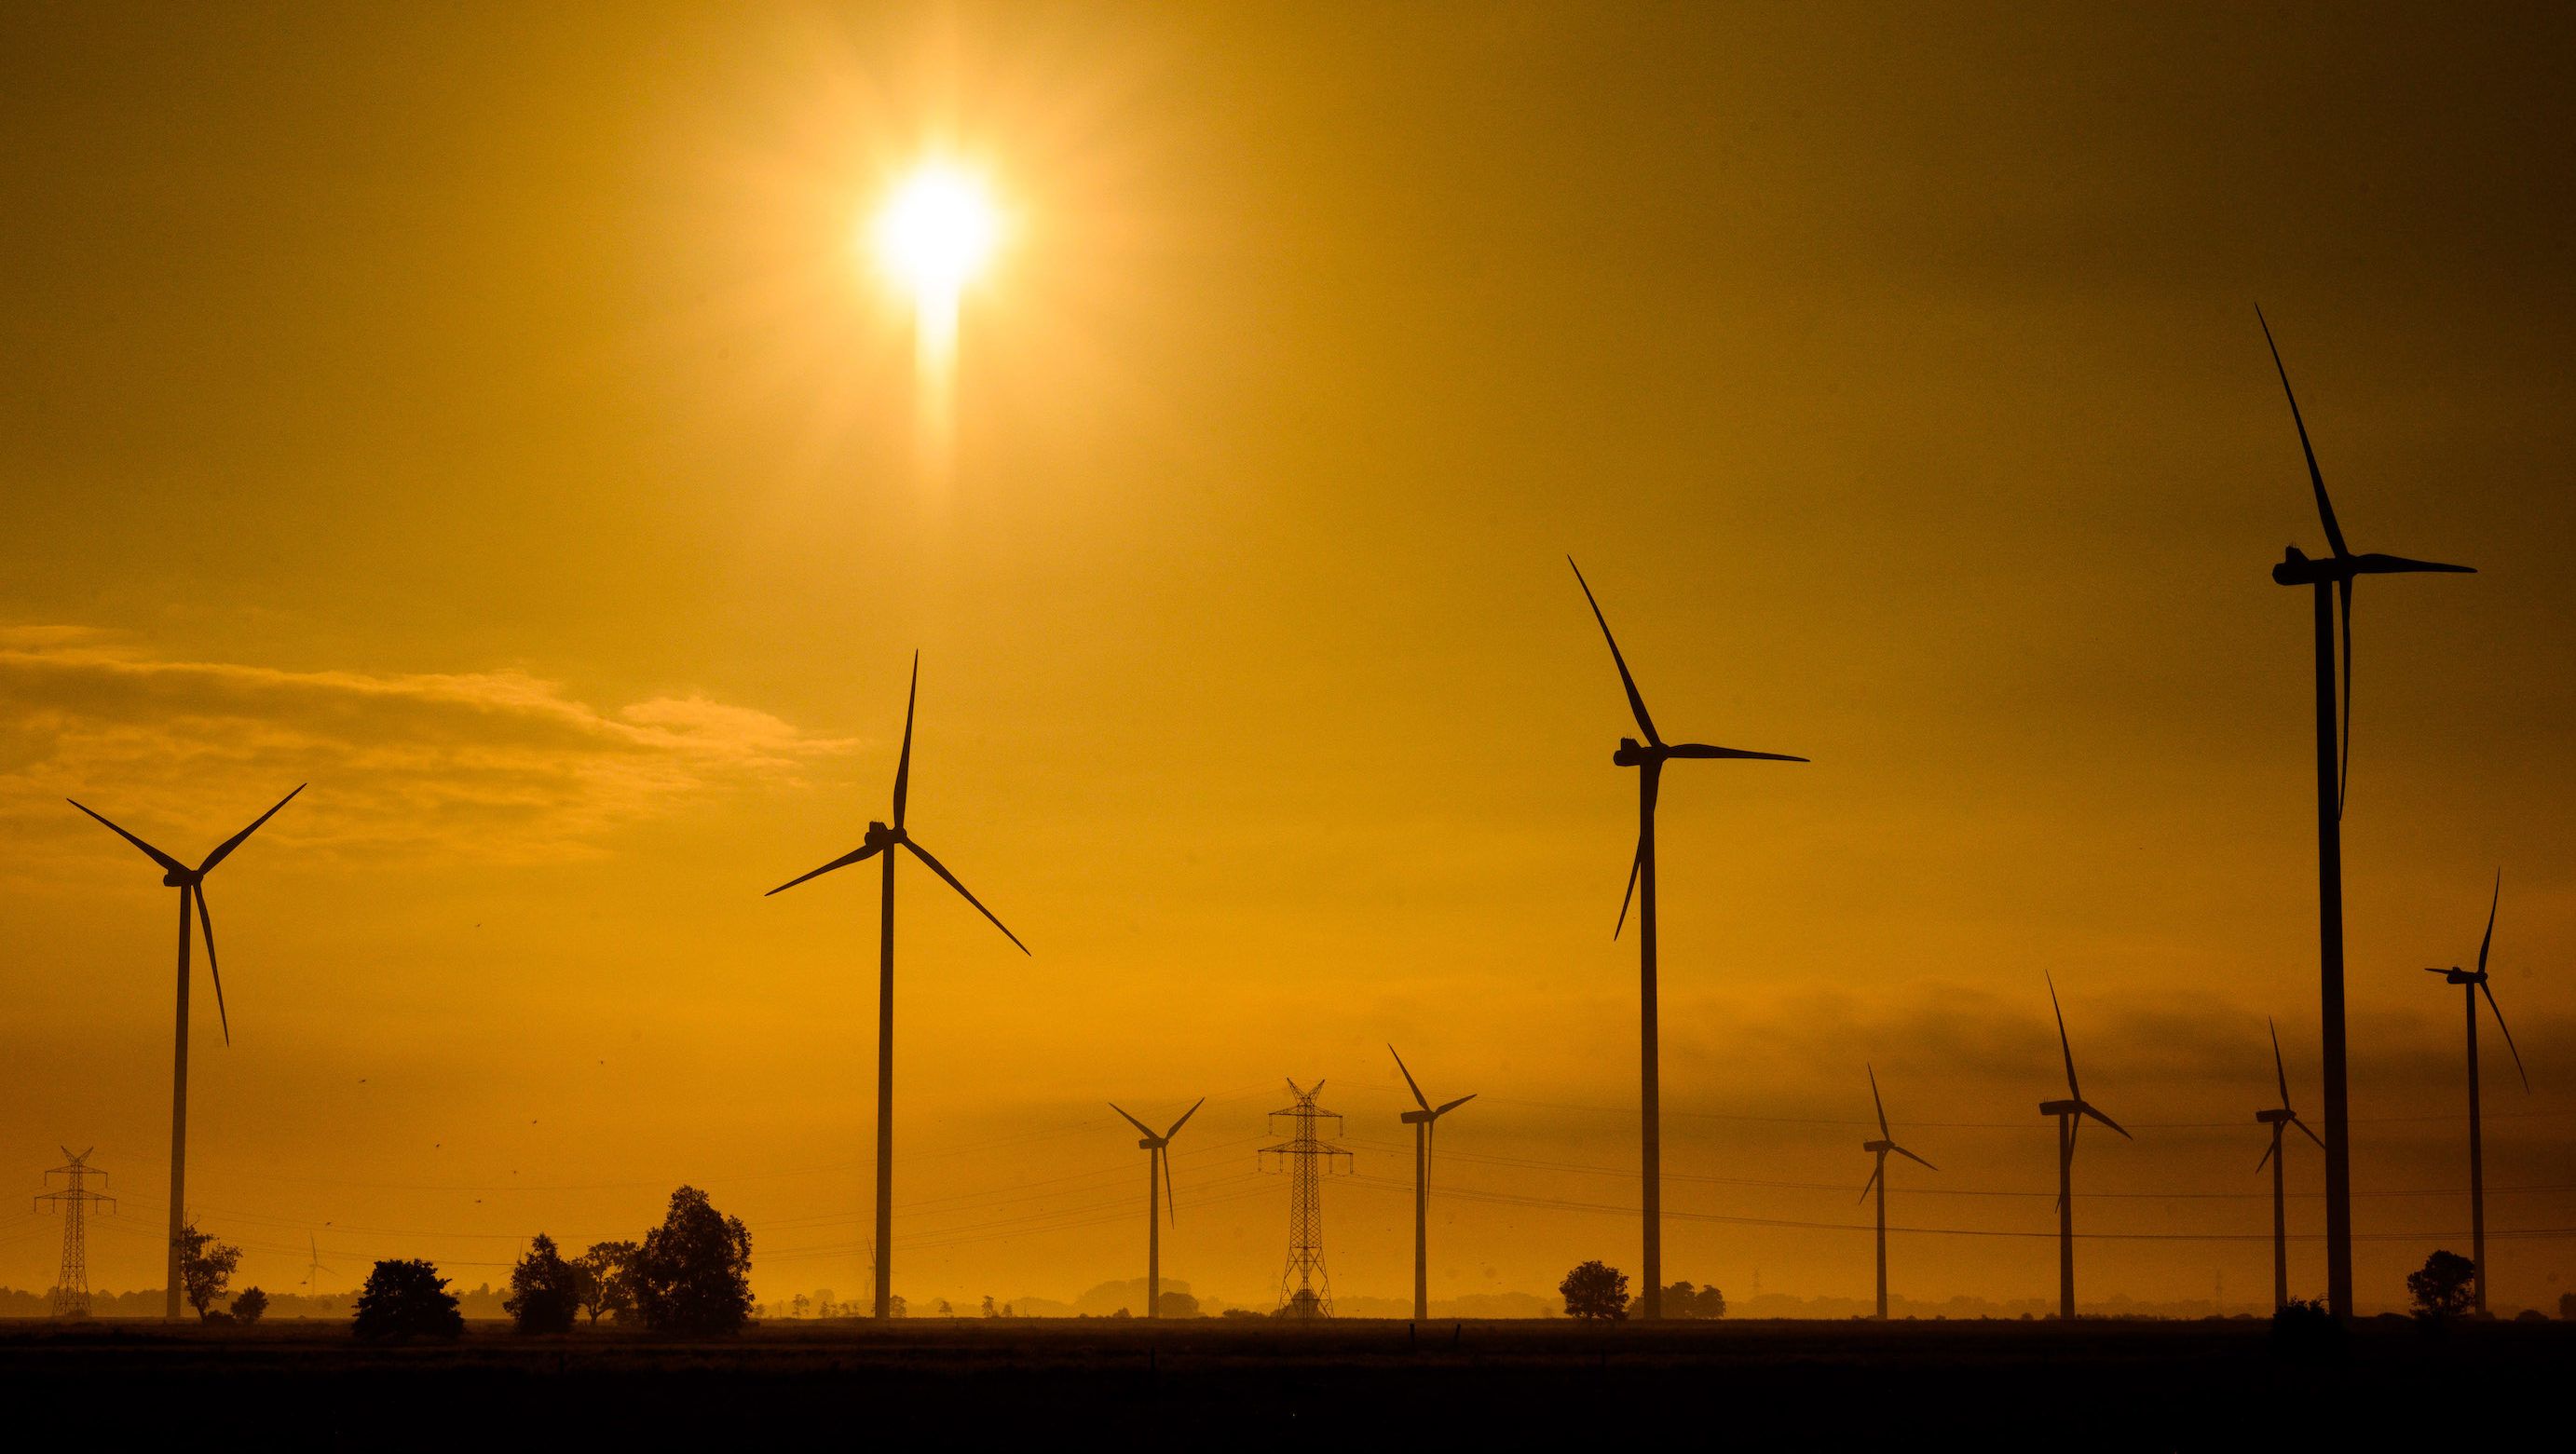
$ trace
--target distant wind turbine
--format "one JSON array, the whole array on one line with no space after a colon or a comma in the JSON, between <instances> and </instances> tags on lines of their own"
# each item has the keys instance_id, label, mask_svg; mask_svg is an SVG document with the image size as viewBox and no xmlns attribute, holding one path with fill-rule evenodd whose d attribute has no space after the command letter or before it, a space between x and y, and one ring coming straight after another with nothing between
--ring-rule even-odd
<instances>
[{"instance_id":1,"label":"distant wind turbine","mask_svg":"<svg viewBox=\"0 0 2576 1454\"><path fill-rule=\"evenodd\" d=\"M1659 1030L1658 1022L1655 815L1661 772L1671 759L1744 759L1805 762L1807 758L1695 744L1667 744L1659 735L1601 611L1578 567L1568 558L1607 642L1635 719L1646 741L1623 737L1612 759L1615 765L1640 769L1640 827L1628 889L1613 937L1623 928L1631 897L1636 903L1640 922L1641 1106L1643 1209L1643 1292L1639 1316L1651 1320L1662 1316L1662 1276L1660 1228Z\"/></svg>"},{"instance_id":2,"label":"distant wind turbine","mask_svg":"<svg viewBox=\"0 0 2576 1454\"><path fill-rule=\"evenodd\" d=\"M2286 1208L2284 1138L2285 1128L2293 1126L2322 1148L2324 1144L2292 1108L2276 1028L2274 1024L2271 1029L2280 1099L2278 1107L2257 1112L2255 1121L2271 1126L2270 1145L2256 1170L2269 1163L2273 1171L2274 1211L2273 1245L2274 1257L2274 1304L2277 1311L2289 1302L2286 1248Z\"/></svg>"},{"instance_id":3,"label":"distant wind turbine","mask_svg":"<svg viewBox=\"0 0 2576 1454\"><path fill-rule=\"evenodd\" d=\"M1147 1318L1159 1317L1159 1235L1161 1218L1177 1199L1170 1197L1169 1142L1204 1103L1204 1096L1165 1131L1159 1134L1112 1102L1110 1107L1138 1130L1144 1138L1137 1144L1149 1152L1148 1175L1148 1199L1149 1253ZM1157 1208L1157 1170L1161 1178L1160 1192L1166 1199L1165 1207ZM1168 1211L1176 1223L1175 1209Z\"/></svg>"},{"instance_id":4,"label":"distant wind turbine","mask_svg":"<svg viewBox=\"0 0 2576 1454\"><path fill-rule=\"evenodd\" d=\"M175 1322L182 1317L180 1239L185 1220L185 1162L189 1037L191 913L203 931L210 975L216 995L225 1044L229 1045L228 1013L224 1004L210 914L202 887L205 877L304 788L302 783L274 806L216 848L193 870L74 799L66 801L136 847L164 870L163 885L179 889L176 1007L168 1242L166 1249L165 1319Z\"/></svg>"},{"instance_id":5,"label":"distant wind turbine","mask_svg":"<svg viewBox=\"0 0 2576 1454\"><path fill-rule=\"evenodd\" d=\"M1027 954L1027 948L954 875L910 837L905 827L909 768L918 680L918 651L914 656L904 732L892 797L893 825L871 821L861 847L767 892L766 897L831 872L882 854L876 1165L874 1317L887 1320L891 1312L891 1269L892 1081L896 855L889 850L898 846L914 855Z\"/></svg>"},{"instance_id":6,"label":"distant wind turbine","mask_svg":"<svg viewBox=\"0 0 2576 1454\"><path fill-rule=\"evenodd\" d=\"M314 1296L317 1286L317 1278L319 1274L335 1270L320 1263L318 1251L318 1236L308 1232L308 1242L310 1257L307 1276L305 1280L305 1292L308 1297Z\"/></svg>"},{"instance_id":7,"label":"distant wind turbine","mask_svg":"<svg viewBox=\"0 0 2576 1454\"><path fill-rule=\"evenodd\" d=\"M2474 1266L2474 1311L2483 1316L2487 1311L2487 1265L2484 1250L2482 1141L2477 1002L2483 993L2500 1030L2504 1034L2527 1093L2529 1081L2509 1031L2493 998L2487 968L2500 892L2500 871L2491 898L2490 917L2481 944L2475 970L2432 968L2426 972L2444 975L2447 983L2463 986L2465 997L2472 1230L2472 1259Z\"/></svg>"},{"instance_id":8,"label":"distant wind turbine","mask_svg":"<svg viewBox=\"0 0 2576 1454\"><path fill-rule=\"evenodd\" d=\"M1475 1092L1433 1108L1390 1043L1389 1048L1420 1109L1402 1113L1399 1122L1413 1126L1415 1134L1416 1196L1414 1320L1427 1321L1427 1190L1436 1120L1475 1098Z\"/></svg>"},{"instance_id":9,"label":"distant wind turbine","mask_svg":"<svg viewBox=\"0 0 2576 1454\"><path fill-rule=\"evenodd\" d=\"M2124 1128L2082 1098L2060 1009L2053 985L2053 977L2047 978L2067 1075L2068 1098L2041 1103L2041 1114L2057 1118L2060 1190L2058 1200L2061 1319L2075 1318L2074 1269L2071 1184L2071 1165L2081 1120L2088 1115L2128 1139L2135 1140Z\"/></svg>"},{"instance_id":10,"label":"distant wind turbine","mask_svg":"<svg viewBox=\"0 0 2576 1454\"><path fill-rule=\"evenodd\" d=\"M2356 555L2348 550L2277 348L2258 307L2258 316L2290 406L2331 556L2313 560L2292 545L2271 572L2276 584L2313 587L2321 1001L2328 1303L2337 1318L2352 1317L2350 1192L2340 826L2348 777L2352 665L2351 612L2355 577L2362 574L2474 573L2473 568L2376 554Z\"/></svg>"},{"instance_id":11,"label":"distant wind turbine","mask_svg":"<svg viewBox=\"0 0 2576 1454\"><path fill-rule=\"evenodd\" d=\"M1868 1073L1880 1131L1879 1139L1864 1143L1863 1149L1875 1156L1874 1168L1861 1196L1866 1199L1874 1186L1877 1193L1876 1216L1876 1317L1883 1322L1888 1316L1886 1233L1886 1159L1892 1153L1903 1156L1936 1171L1932 1163L1893 1141L1874 1076L1874 1067L1865 1067Z\"/></svg>"}]
</instances>

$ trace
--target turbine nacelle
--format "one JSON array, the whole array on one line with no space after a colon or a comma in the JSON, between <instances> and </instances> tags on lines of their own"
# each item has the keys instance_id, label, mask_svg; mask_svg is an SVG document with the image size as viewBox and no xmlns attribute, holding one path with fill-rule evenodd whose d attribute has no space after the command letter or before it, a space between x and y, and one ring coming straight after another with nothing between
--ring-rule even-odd
<instances>
[{"instance_id":1,"label":"turbine nacelle","mask_svg":"<svg viewBox=\"0 0 2576 1454\"><path fill-rule=\"evenodd\" d=\"M2040 1113L2045 1116L2071 1116L2085 1114L2092 1109L2080 1100L2054 1100L2040 1103L2039 1108Z\"/></svg>"},{"instance_id":2,"label":"turbine nacelle","mask_svg":"<svg viewBox=\"0 0 2576 1454\"><path fill-rule=\"evenodd\" d=\"M2254 1118L2256 1122L2264 1124L2295 1123L2299 1120L2297 1114L2288 1108L2258 1111Z\"/></svg>"},{"instance_id":3,"label":"turbine nacelle","mask_svg":"<svg viewBox=\"0 0 2576 1454\"><path fill-rule=\"evenodd\" d=\"M192 887L202 882L205 875L201 870L174 869L165 873L162 882L164 886L181 888Z\"/></svg>"},{"instance_id":4,"label":"turbine nacelle","mask_svg":"<svg viewBox=\"0 0 2576 1454\"><path fill-rule=\"evenodd\" d=\"M2444 975L2447 984L2472 986L2485 984L2489 979L2485 970L2464 970L2455 966L2446 970L2438 967L2428 967L2425 972Z\"/></svg>"},{"instance_id":5,"label":"turbine nacelle","mask_svg":"<svg viewBox=\"0 0 2576 1454\"><path fill-rule=\"evenodd\" d=\"M1658 749L1651 749L1630 737L1623 737L1612 757L1614 764L1623 767L1643 766L1650 761L1659 761L1669 755Z\"/></svg>"},{"instance_id":6,"label":"turbine nacelle","mask_svg":"<svg viewBox=\"0 0 2576 1454\"><path fill-rule=\"evenodd\" d=\"M2355 555L2339 554L2322 559L2309 557L2294 546L2286 549L2284 560L2271 569L2272 579L2284 586L2347 584L2360 574L2435 573L2475 573L2474 568L2375 553Z\"/></svg>"},{"instance_id":7,"label":"turbine nacelle","mask_svg":"<svg viewBox=\"0 0 2576 1454\"><path fill-rule=\"evenodd\" d=\"M895 844L909 841L907 832L902 827L891 827L880 821L871 821L867 826L863 839L864 846L873 851L880 851Z\"/></svg>"},{"instance_id":8,"label":"turbine nacelle","mask_svg":"<svg viewBox=\"0 0 2576 1454\"><path fill-rule=\"evenodd\" d=\"M1876 1154L1887 1154L1899 1150L1895 1143L1890 1140L1874 1140L1863 1143L1861 1148L1866 1152Z\"/></svg>"}]
</instances>

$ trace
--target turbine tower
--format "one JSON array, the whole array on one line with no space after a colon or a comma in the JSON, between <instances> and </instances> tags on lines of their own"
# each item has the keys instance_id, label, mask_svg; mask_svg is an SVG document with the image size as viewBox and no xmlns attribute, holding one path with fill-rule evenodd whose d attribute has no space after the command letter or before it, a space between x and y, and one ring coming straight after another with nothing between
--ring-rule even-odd
<instances>
[{"instance_id":1,"label":"turbine tower","mask_svg":"<svg viewBox=\"0 0 2576 1454\"><path fill-rule=\"evenodd\" d=\"M105 1204L112 1212L116 1199L91 1190L85 1184L86 1178L96 1176L104 1184L106 1173L85 1163L94 1147L76 1154L63 1147L66 1165L47 1170L45 1177L64 1176L67 1184L63 1190L50 1190L36 1197L37 1206L51 1205L65 1217L62 1258L51 1300L52 1317L65 1321L86 1319L90 1315L91 1301L85 1268L86 1217L90 1205Z\"/></svg>"},{"instance_id":2,"label":"turbine tower","mask_svg":"<svg viewBox=\"0 0 2576 1454\"><path fill-rule=\"evenodd\" d=\"M1291 1079L1287 1083L1294 1098L1291 1106L1269 1113L1275 1135L1281 1118L1288 1120L1288 1138L1257 1153L1265 1170L1271 1167L1270 1157L1290 1175L1290 1244L1282 1281L1280 1308L1293 1317L1330 1317L1332 1306L1323 1246L1322 1180L1348 1163L1352 1153L1328 1143L1340 1134L1342 1117L1316 1105L1323 1081L1311 1089L1300 1090Z\"/></svg>"},{"instance_id":3,"label":"turbine tower","mask_svg":"<svg viewBox=\"0 0 2576 1454\"><path fill-rule=\"evenodd\" d=\"M226 1046L229 1042L228 1013L225 1009L210 914L204 894L204 878L271 817L303 790L303 784L214 850L193 870L73 799L68 802L136 847L164 870L163 885L179 889L175 1035L168 1242L166 1250L165 1319L176 1322L182 1318L181 1251L180 1236L184 1221L185 1165L189 1036L191 908L204 935L207 959Z\"/></svg>"},{"instance_id":4,"label":"turbine tower","mask_svg":"<svg viewBox=\"0 0 2576 1454\"><path fill-rule=\"evenodd\" d=\"M2428 973L2443 974L2447 983L2464 987L2468 1076L2468 1098L2474 1310L2480 1317L2487 1313L2487 1266L2484 1250L2482 1141L2477 1002L2483 993L2500 1030L2504 1034L2525 1089L2529 1091L2528 1076L2490 988L2487 965L2500 893L2500 871L2491 898L2490 917L2481 943L2476 970L2428 969Z\"/></svg>"},{"instance_id":5,"label":"turbine tower","mask_svg":"<svg viewBox=\"0 0 2576 1454\"><path fill-rule=\"evenodd\" d=\"M1420 1109L1400 1114L1400 1122L1413 1126L1415 1135L1416 1208L1415 1231L1414 1319L1427 1321L1427 1191L1434 1130L1438 1119L1476 1097L1474 1093L1433 1107L1428 1101L1390 1043L1388 1047Z\"/></svg>"},{"instance_id":6,"label":"turbine tower","mask_svg":"<svg viewBox=\"0 0 2576 1454\"><path fill-rule=\"evenodd\" d=\"M2271 1029L2280 1099L2278 1107L2257 1112L2255 1121L2271 1126L2270 1146L2256 1168L2259 1172L2267 1162L2273 1170L2273 1196L2274 1308L2278 1310L2289 1302L2286 1248L2286 1198L2284 1168L2284 1128L2294 1126L2322 1148L2324 1144L2303 1122L2292 1108L2275 1025Z\"/></svg>"},{"instance_id":7,"label":"turbine tower","mask_svg":"<svg viewBox=\"0 0 2576 1454\"><path fill-rule=\"evenodd\" d=\"M1613 938L1623 928L1631 897L1636 903L1640 920L1641 1096L1641 1163L1643 1190L1643 1292L1640 1316L1647 1320L1661 1317L1659 1058L1656 871L1654 822L1661 773L1666 762L1675 759L1742 759L1806 762L1800 757L1695 744L1666 744L1659 735L1601 611L1578 567L1569 560L1607 642L1635 719L1646 740L1622 738L1612 758L1615 765L1639 769L1640 828L1629 883Z\"/></svg>"},{"instance_id":8,"label":"turbine tower","mask_svg":"<svg viewBox=\"0 0 2576 1454\"><path fill-rule=\"evenodd\" d=\"M1204 1103L1204 1096L1160 1135L1112 1102L1110 1107L1137 1129L1144 1138L1137 1144L1149 1152L1148 1173L1148 1293L1146 1318L1159 1317L1159 1240L1160 1220L1166 1209L1157 1207L1157 1196L1170 1193L1169 1142ZM1161 1182L1158 1193L1157 1171Z\"/></svg>"},{"instance_id":9,"label":"turbine tower","mask_svg":"<svg viewBox=\"0 0 2576 1454\"><path fill-rule=\"evenodd\" d=\"M1932 1163L1893 1141L1874 1076L1874 1067L1865 1067L1868 1073L1880 1132L1879 1139L1864 1143L1862 1149L1875 1157L1873 1172L1861 1195L1866 1200L1874 1186L1877 1193L1876 1218L1876 1318L1882 1322L1888 1318L1886 1235L1886 1159L1891 1153L1903 1156L1936 1171Z\"/></svg>"},{"instance_id":10,"label":"turbine tower","mask_svg":"<svg viewBox=\"0 0 2576 1454\"><path fill-rule=\"evenodd\" d=\"M2279 353L2258 307L2258 316L2290 406L2331 557L2314 560L2292 545L2270 573L2278 585L2312 587L2313 609L2322 1054L2328 1293L2329 1308L2339 1319L2352 1317L2350 1190L2340 826L2348 783L2352 665L2351 616L2354 581L2359 574L2474 573L2473 568L2376 554L2356 555L2348 551Z\"/></svg>"},{"instance_id":11,"label":"turbine tower","mask_svg":"<svg viewBox=\"0 0 2576 1454\"><path fill-rule=\"evenodd\" d=\"M2067 1078L2067 1098L2040 1103L2040 1113L2057 1119L2060 1191L2057 1204L2059 1224L2060 1319L2072 1320L2075 1316L2074 1272L2071 1183L2071 1165L2081 1119L2090 1116L2127 1139L2135 1139L2121 1126L2082 1098L2052 977L2048 977L2049 988L2060 1037Z\"/></svg>"},{"instance_id":12,"label":"turbine tower","mask_svg":"<svg viewBox=\"0 0 2576 1454\"><path fill-rule=\"evenodd\" d=\"M895 846L907 850L988 919L1026 955L1030 952L953 874L909 836L906 827L909 764L918 682L918 652L914 654L904 733L892 792L892 826L874 820L868 825L862 846L768 892L764 897L882 854L874 1243L874 1316L882 1321L890 1316L891 1280L892 1073L895 916Z\"/></svg>"}]
</instances>

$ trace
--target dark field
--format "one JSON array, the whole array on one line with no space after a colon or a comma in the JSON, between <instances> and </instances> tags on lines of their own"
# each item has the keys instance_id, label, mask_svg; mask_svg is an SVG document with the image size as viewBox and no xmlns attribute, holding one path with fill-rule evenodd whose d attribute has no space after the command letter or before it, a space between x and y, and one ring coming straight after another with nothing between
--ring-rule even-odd
<instances>
[{"instance_id":1,"label":"dark field","mask_svg":"<svg viewBox=\"0 0 2576 1454\"><path fill-rule=\"evenodd\" d=\"M2463 1437L2560 1440L2576 1361L2576 1324L2483 1324L2431 1334L2398 1319L2358 1326L2342 1354L2296 1356L2274 1349L2265 1323L1699 1323L1594 1327L1555 1322L1270 1324L908 1320L886 1330L856 1323L770 1325L726 1341L682 1341L615 1332L532 1339L480 1324L459 1343L366 1348L335 1326L292 1323L223 1332L148 1324L0 1325L0 1381L12 1430L84 1431L106 1448L147 1430L306 1447L755 1446L791 1439L844 1448L892 1433L953 1444L1120 1438L1156 1443L1376 1442L1399 1434L1466 1436L1506 1443L1856 1447L1864 1445L2189 1449L2306 1441L2332 1433L2363 1449L2435 1444Z\"/></svg>"}]
</instances>

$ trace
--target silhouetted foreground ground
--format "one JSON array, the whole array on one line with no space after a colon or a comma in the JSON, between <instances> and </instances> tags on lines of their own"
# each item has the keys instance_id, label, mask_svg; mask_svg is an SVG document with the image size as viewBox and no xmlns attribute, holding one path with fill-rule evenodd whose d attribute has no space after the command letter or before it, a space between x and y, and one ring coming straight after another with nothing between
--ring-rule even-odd
<instances>
[{"instance_id":1,"label":"silhouetted foreground ground","mask_svg":"<svg viewBox=\"0 0 2576 1454\"><path fill-rule=\"evenodd\" d=\"M479 1325L461 1343L375 1348L354 1344L342 1327L292 1323L239 1331L108 1323L81 1329L0 1323L0 1388L9 1432L80 1432L100 1448L152 1431L297 1447L753 1447L794 1438L801 1448L862 1447L890 1435L976 1448L1009 1441L1133 1439L1150 1445L1372 1444L1401 1434L1588 1447L1744 1446L2195 1449L2270 1444L2299 1449L2328 1434L2359 1448L2448 1445L2468 1429L2555 1442L2576 1372L2576 1324L2488 1324L2432 1336L2396 1320L2357 1327L2342 1357L2321 1362L2278 1355L2263 1323L1912 1323L1740 1322L1592 1327L1557 1322L1272 1324L910 1320L885 1328L845 1323L768 1326L722 1342L673 1340L614 1332L534 1339Z\"/></svg>"}]
</instances>

